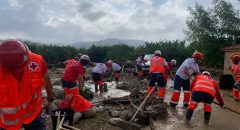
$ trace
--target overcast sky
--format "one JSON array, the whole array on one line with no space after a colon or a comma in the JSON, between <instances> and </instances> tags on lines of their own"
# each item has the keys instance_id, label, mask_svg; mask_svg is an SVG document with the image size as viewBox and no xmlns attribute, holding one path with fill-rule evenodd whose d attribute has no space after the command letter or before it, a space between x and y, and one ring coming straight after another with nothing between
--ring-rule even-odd
<instances>
[{"instance_id":1,"label":"overcast sky","mask_svg":"<svg viewBox=\"0 0 240 130\"><path fill-rule=\"evenodd\" d=\"M189 14L187 10L188 6L194 7L196 1L206 7L210 6L211 0L0 0L0 39L11 38L18 38L41 42L56 43L71 43L81 41L93 41L102 40L108 38L133 39L149 41L184 39L183 29L186 29L186 19ZM240 2L237 0L229 0L235 7L235 9L240 9Z\"/></svg>"}]
</instances>

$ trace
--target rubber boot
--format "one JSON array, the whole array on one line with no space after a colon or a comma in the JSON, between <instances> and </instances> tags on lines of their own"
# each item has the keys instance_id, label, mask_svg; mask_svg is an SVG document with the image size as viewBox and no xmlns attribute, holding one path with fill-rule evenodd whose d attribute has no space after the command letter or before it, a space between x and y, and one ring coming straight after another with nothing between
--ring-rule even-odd
<instances>
[{"instance_id":1,"label":"rubber boot","mask_svg":"<svg viewBox=\"0 0 240 130\"><path fill-rule=\"evenodd\" d=\"M95 93L99 92L98 91L98 85L95 84Z\"/></svg>"},{"instance_id":2,"label":"rubber boot","mask_svg":"<svg viewBox=\"0 0 240 130\"><path fill-rule=\"evenodd\" d=\"M194 111L195 110L189 109L187 111L185 120L186 124L189 124L190 121Z\"/></svg>"},{"instance_id":3,"label":"rubber boot","mask_svg":"<svg viewBox=\"0 0 240 130\"><path fill-rule=\"evenodd\" d=\"M204 123L208 125L209 123L210 118L211 114L211 112L204 112L204 116L205 120Z\"/></svg>"},{"instance_id":4,"label":"rubber boot","mask_svg":"<svg viewBox=\"0 0 240 130\"><path fill-rule=\"evenodd\" d=\"M104 83L103 90L105 92L109 91L108 90L107 85L108 84Z\"/></svg>"},{"instance_id":5,"label":"rubber boot","mask_svg":"<svg viewBox=\"0 0 240 130\"><path fill-rule=\"evenodd\" d=\"M150 86L148 86L147 89L147 93L148 95L151 91L152 91L152 92L150 95L154 95L154 89L153 91L151 90L154 88Z\"/></svg>"}]
</instances>

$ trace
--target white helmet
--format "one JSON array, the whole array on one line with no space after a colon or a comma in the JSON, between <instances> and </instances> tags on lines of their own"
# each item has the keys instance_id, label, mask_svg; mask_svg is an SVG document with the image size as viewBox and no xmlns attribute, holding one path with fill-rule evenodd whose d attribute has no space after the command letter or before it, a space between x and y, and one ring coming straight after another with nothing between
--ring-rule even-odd
<instances>
[{"instance_id":1,"label":"white helmet","mask_svg":"<svg viewBox=\"0 0 240 130\"><path fill-rule=\"evenodd\" d=\"M82 55L80 59L81 61L81 59L85 60L89 60L90 62L90 60L89 56L85 55Z\"/></svg>"},{"instance_id":2,"label":"white helmet","mask_svg":"<svg viewBox=\"0 0 240 130\"><path fill-rule=\"evenodd\" d=\"M210 72L206 71L204 71L203 70L202 75L207 75L211 77L211 76Z\"/></svg>"},{"instance_id":3,"label":"white helmet","mask_svg":"<svg viewBox=\"0 0 240 130\"><path fill-rule=\"evenodd\" d=\"M175 59L172 59L171 61L175 66L177 62Z\"/></svg>"},{"instance_id":4,"label":"white helmet","mask_svg":"<svg viewBox=\"0 0 240 130\"><path fill-rule=\"evenodd\" d=\"M161 55L161 51L160 50L156 50L154 53L154 55Z\"/></svg>"}]
</instances>

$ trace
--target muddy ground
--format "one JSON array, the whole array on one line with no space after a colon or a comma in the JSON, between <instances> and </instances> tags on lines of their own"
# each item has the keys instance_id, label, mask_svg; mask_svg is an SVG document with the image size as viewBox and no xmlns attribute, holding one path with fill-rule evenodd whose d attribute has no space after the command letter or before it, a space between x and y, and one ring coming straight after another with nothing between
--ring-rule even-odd
<instances>
[{"instance_id":1,"label":"muddy ground","mask_svg":"<svg viewBox=\"0 0 240 130\"><path fill-rule=\"evenodd\" d=\"M191 120L190 125L185 125L184 120L186 109L182 107L182 103L180 102L176 109L170 108L169 104L171 96L172 90L173 81L169 79L167 86L167 91L166 98L164 102L167 106L166 105L167 112L166 117L160 117L153 121L156 130L174 130L178 129L185 130L240 130L240 115L230 111L226 109L223 109L213 103L213 110L210 122L210 125L204 125L204 118L203 114L202 105L198 106L193 115L192 122ZM110 91L102 95L98 94L100 93L94 95L94 99L90 101L96 104L96 106L103 106L103 112L99 112L93 117L79 120L79 123L73 126L79 128L82 130L122 130L122 128L117 127L110 124L108 122L111 117L110 110L123 110L130 107L130 104L123 105L121 104L103 104L98 102L107 98L116 97L120 97L125 96L131 94L127 91L115 89L116 85L114 81L108 83ZM120 78L120 82L125 83L137 83L138 88L141 92L145 92L146 87L148 83L146 80L139 82L135 76L131 73L125 73L125 75ZM231 108L240 112L240 102L235 102L229 95L232 91L223 91L223 96L226 106ZM53 69L51 75L52 80L55 85L54 88L60 88L59 84L59 80L62 73L62 69ZM91 79L86 82L86 86L91 88L93 91L93 83L88 72L87 77ZM47 126L48 124L48 130L52 129L51 128L51 124L50 117L48 117ZM149 124L142 127L142 130L150 130ZM129 86L128 90L132 90L136 89L136 85L133 85L134 87ZM181 93L180 101L182 101L183 96Z\"/></svg>"}]
</instances>

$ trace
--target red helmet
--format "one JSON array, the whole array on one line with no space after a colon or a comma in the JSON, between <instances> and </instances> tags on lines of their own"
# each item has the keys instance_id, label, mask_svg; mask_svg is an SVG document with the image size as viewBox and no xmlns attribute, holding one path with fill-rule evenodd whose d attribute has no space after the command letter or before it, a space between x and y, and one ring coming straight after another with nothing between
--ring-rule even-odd
<instances>
[{"instance_id":1,"label":"red helmet","mask_svg":"<svg viewBox=\"0 0 240 130\"><path fill-rule=\"evenodd\" d=\"M197 51L195 51L192 56L193 58L202 59L203 58L203 54Z\"/></svg>"},{"instance_id":2,"label":"red helmet","mask_svg":"<svg viewBox=\"0 0 240 130\"><path fill-rule=\"evenodd\" d=\"M231 57L232 60L235 61L240 61L240 55L238 54L233 54Z\"/></svg>"},{"instance_id":3,"label":"red helmet","mask_svg":"<svg viewBox=\"0 0 240 130\"><path fill-rule=\"evenodd\" d=\"M28 53L28 49L26 45L20 41L11 39L12 40L6 40L1 43L0 44L0 65L6 70L12 72L17 72L22 71L25 67L28 61L29 57Z\"/></svg>"}]
</instances>

